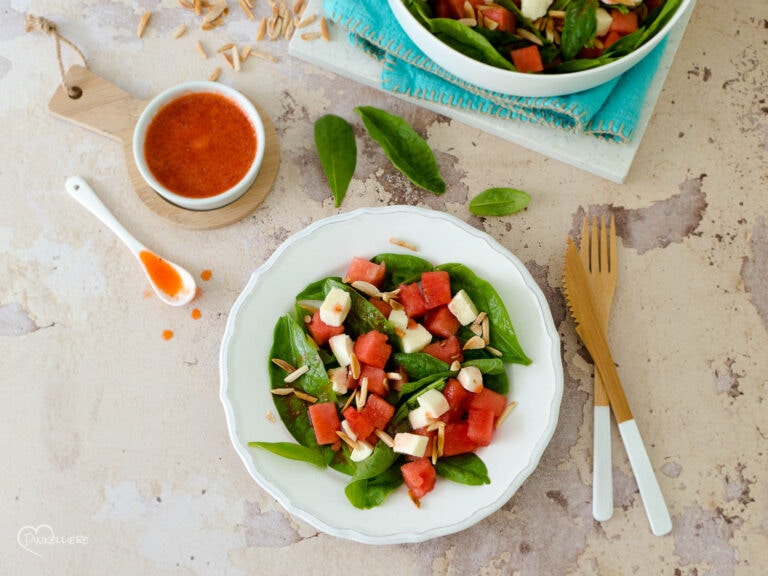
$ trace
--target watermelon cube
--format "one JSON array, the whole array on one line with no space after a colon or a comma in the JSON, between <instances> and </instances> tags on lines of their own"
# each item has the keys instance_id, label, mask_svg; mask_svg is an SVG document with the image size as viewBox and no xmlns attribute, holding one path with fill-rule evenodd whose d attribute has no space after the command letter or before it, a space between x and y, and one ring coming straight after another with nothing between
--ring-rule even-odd
<instances>
[{"instance_id":1,"label":"watermelon cube","mask_svg":"<svg viewBox=\"0 0 768 576\"><path fill-rule=\"evenodd\" d=\"M374 431L375 427L371 420L359 411L353 406L348 406L343 412L343 416L352 432L354 433L357 439L363 440L369 437Z\"/></svg>"},{"instance_id":2,"label":"watermelon cube","mask_svg":"<svg viewBox=\"0 0 768 576\"><path fill-rule=\"evenodd\" d=\"M425 298L418 283L413 283L409 284L400 284L397 299L403 306L409 318L419 318L423 316L427 309Z\"/></svg>"},{"instance_id":3,"label":"watermelon cube","mask_svg":"<svg viewBox=\"0 0 768 576\"><path fill-rule=\"evenodd\" d=\"M315 342L320 346L324 346L332 336L338 335L344 333L344 326L342 325L336 327L326 324L320 317L320 311L316 310L307 326L308 331Z\"/></svg>"},{"instance_id":4,"label":"watermelon cube","mask_svg":"<svg viewBox=\"0 0 768 576\"><path fill-rule=\"evenodd\" d=\"M469 423L466 419L458 422L446 423L444 431L444 439L443 456L450 456L473 452L479 447L468 435Z\"/></svg>"},{"instance_id":5,"label":"watermelon cube","mask_svg":"<svg viewBox=\"0 0 768 576\"><path fill-rule=\"evenodd\" d=\"M424 320L424 325L430 333L439 338L447 338L457 333L461 325L459 321L453 313L448 309L447 304L427 311Z\"/></svg>"},{"instance_id":6,"label":"watermelon cube","mask_svg":"<svg viewBox=\"0 0 768 576\"><path fill-rule=\"evenodd\" d=\"M365 405L360 412L378 429L384 430L394 414L395 410L394 406L385 400L380 396L376 394L369 395Z\"/></svg>"},{"instance_id":7,"label":"watermelon cube","mask_svg":"<svg viewBox=\"0 0 768 576\"><path fill-rule=\"evenodd\" d=\"M494 431L495 416L493 411L489 409L470 409L467 418L468 425L467 434L469 438L479 446L488 446L491 442Z\"/></svg>"},{"instance_id":8,"label":"watermelon cube","mask_svg":"<svg viewBox=\"0 0 768 576\"><path fill-rule=\"evenodd\" d=\"M386 396L388 392L386 381L386 374L383 369L369 364L365 364L361 363L361 370L358 383L362 383L363 379L367 377L367 388L370 393L377 394L381 396Z\"/></svg>"},{"instance_id":9,"label":"watermelon cube","mask_svg":"<svg viewBox=\"0 0 768 576\"><path fill-rule=\"evenodd\" d=\"M363 258L357 257L353 257L344 280L349 283L357 281L362 281L367 282L377 287L380 286L384 279L386 271L385 263L377 264Z\"/></svg>"},{"instance_id":10,"label":"watermelon cube","mask_svg":"<svg viewBox=\"0 0 768 576\"><path fill-rule=\"evenodd\" d=\"M422 352L427 353L445 362L450 365L455 361L463 362L463 351L462 346L457 337L453 335L445 339L435 341L423 348Z\"/></svg>"},{"instance_id":11,"label":"watermelon cube","mask_svg":"<svg viewBox=\"0 0 768 576\"><path fill-rule=\"evenodd\" d=\"M335 444L340 439L336 433L341 427L336 404L333 402L322 402L309 405L308 411L311 423L313 427L316 439L319 445Z\"/></svg>"},{"instance_id":12,"label":"watermelon cube","mask_svg":"<svg viewBox=\"0 0 768 576\"><path fill-rule=\"evenodd\" d=\"M354 352L361 364L368 364L375 367L384 368L391 354L392 348L387 342L388 338L386 334L373 330L358 337L354 344Z\"/></svg>"},{"instance_id":13,"label":"watermelon cube","mask_svg":"<svg viewBox=\"0 0 768 576\"><path fill-rule=\"evenodd\" d=\"M441 416L440 420L447 422L455 422L464 419L466 412L466 407L472 393L466 390L456 378L448 379L442 392L449 405L448 411Z\"/></svg>"},{"instance_id":14,"label":"watermelon cube","mask_svg":"<svg viewBox=\"0 0 768 576\"><path fill-rule=\"evenodd\" d=\"M434 488L436 481L436 471L429 458L419 458L403 464L400 469L405 483L414 498L420 499Z\"/></svg>"},{"instance_id":15,"label":"watermelon cube","mask_svg":"<svg viewBox=\"0 0 768 576\"><path fill-rule=\"evenodd\" d=\"M468 404L468 410L474 410L483 409L492 411L496 418L500 417L506 407L507 401L506 397L488 388L483 387L478 393L472 394Z\"/></svg>"},{"instance_id":16,"label":"watermelon cube","mask_svg":"<svg viewBox=\"0 0 768 576\"><path fill-rule=\"evenodd\" d=\"M432 271L428 272L423 272L421 276L421 285L426 305L428 310L447 305L451 300L450 275L445 271Z\"/></svg>"}]
</instances>

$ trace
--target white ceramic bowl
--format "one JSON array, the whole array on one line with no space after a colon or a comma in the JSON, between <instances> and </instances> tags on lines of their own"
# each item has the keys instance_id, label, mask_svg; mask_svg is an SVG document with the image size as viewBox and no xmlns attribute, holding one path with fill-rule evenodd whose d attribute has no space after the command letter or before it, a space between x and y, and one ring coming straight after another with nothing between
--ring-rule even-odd
<instances>
[{"instance_id":1,"label":"white ceramic bowl","mask_svg":"<svg viewBox=\"0 0 768 576\"><path fill-rule=\"evenodd\" d=\"M690 6L694 0L683 0L675 13L661 30L638 49L623 57L608 64L582 71L559 74L532 74L500 69L475 60L455 50L441 41L419 23L400 0L387 0L397 20L405 32L424 54L445 70L460 79L485 89L511 95L527 97L540 97L564 95L583 91L602 84L629 70L653 50L677 23Z\"/></svg>"},{"instance_id":2,"label":"white ceramic bowl","mask_svg":"<svg viewBox=\"0 0 768 576\"><path fill-rule=\"evenodd\" d=\"M153 188L161 197L173 204L186 209L199 211L216 209L230 204L246 193L255 180L263 162L265 146L265 132L263 122L253 103L244 95L235 89L219 83L206 81L196 81L179 84L166 90L151 100L139 117L133 136L133 153L136 164L140 173L149 186ZM185 196L174 192L159 182L148 166L145 155L144 146L147 130L159 111L166 105L177 98L191 93L210 93L224 96L237 105L245 114L252 124L256 139L256 152L249 169L241 179L229 189L215 195L200 198Z\"/></svg>"}]
</instances>

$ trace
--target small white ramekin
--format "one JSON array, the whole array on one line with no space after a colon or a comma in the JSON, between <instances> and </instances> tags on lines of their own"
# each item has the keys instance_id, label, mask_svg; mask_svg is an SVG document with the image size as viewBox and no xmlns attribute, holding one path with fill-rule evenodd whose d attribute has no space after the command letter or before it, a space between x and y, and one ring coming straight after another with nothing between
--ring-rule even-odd
<instances>
[{"instance_id":1,"label":"small white ramekin","mask_svg":"<svg viewBox=\"0 0 768 576\"><path fill-rule=\"evenodd\" d=\"M262 119L253 103L244 95L235 89L216 82L204 81L195 81L179 84L164 91L151 100L139 117L133 135L133 155L138 169L142 177L153 190L167 201L182 208L199 211L210 210L223 207L237 200L251 187L257 176L263 162L265 147L265 131ZM161 184L150 171L145 157L144 146L147 129L160 109L167 104L177 98L192 93L211 93L225 96L238 105L250 120L254 129L256 140L256 152L253 162L245 176L234 186L220 194L203 198L191 198L174 193Z\"/></svg>"}]
</instances>

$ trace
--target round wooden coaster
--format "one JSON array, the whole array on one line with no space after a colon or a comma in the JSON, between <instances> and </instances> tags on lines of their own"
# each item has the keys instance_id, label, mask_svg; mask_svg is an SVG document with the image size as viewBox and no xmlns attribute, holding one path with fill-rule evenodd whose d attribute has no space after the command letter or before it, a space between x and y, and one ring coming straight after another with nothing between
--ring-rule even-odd
<instances>
[{"instance_id":1,"label":"round wooden coaster","mask_svg":"<svg viewBox=\"0 0 768 576\"><path fill-rule=\"evenodd\" d=\"M148 186L137 188L138 196L151 210L164 219L172 223L186 228L197 229L214 229L235 223L252 213L263 201L270 191L276 177L279 165L279 147L277 134L273 124L260 107L256 105L264 125L266 141L265 152L261 168L255 181L246 193L233 203L216 209L205 211L196 211L182 208L168 202Z\"/></svg>"}]
</instances>

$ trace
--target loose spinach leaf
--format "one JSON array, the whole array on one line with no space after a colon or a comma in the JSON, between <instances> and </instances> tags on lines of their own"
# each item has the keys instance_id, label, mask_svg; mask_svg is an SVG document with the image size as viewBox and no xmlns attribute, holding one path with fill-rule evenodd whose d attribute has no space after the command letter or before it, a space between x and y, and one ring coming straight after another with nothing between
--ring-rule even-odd
<instances>
[{"instance_id":1,"label":"loose spinach leaf","mask_svg":"<svg viewBox=\"0 0 768 576\"><path fill-rule=\"evenodd\" d=\"M392 467L382 472L377 476L358 480L354 480L347 485L345 489L345 494L352 505L360 509L369 509L379 505L394 491L403 483L402 475L397 467Z\"/></svg>"},{"instance_id":2,"label":"loose spinach leaf","mask_svg":"<svg viewBox=\"0 0 768 576\"><path fill-rule=\"evenodd\" d=\"M333 194L335 207L339 207L345 196L356 166L357 149L352 126L344 119L331 113L318 118L314 126L314 138L320 161Z\"/></svg>"},{"instance_id":3,"label":"loose spinach leaf","mask_svg":"<svg viewBox=\"0 0 768 576\"><path fill-rule=\"evenodd\" d=\"M262 448L279 456L290 459L309 463L324 469L327 465L327 454L319 449L289 442L249 442L248 446Z\"/></svg>"},{"instance_id":4,"label":"loose spinach leaf","mask_svg":"<svg viewBox=\"0 0 768 576\"><path fill-rule=\"evenodd\" d=\"M469 209L471 213L480 216L502 216L516 213L526 207L529 203L531 199L530 195L525 192L511 188L499 187L487 189L476 196L469 202Z\"/></svg>"},{"instance_id":5,"label":"loose spinach leaf","mask_svg":"<svg viewBox=\"0 0 768 576\"><path fill-rule=\"evenodd\" d=\"M596 34L596 12L598 5L597 0L575 0L567 6L563 30L561 36L561 52L564 61L572 60L584 46L590 44Z\"/></svg>"},{"instance_id":6,"label":"loose spinach leaf","mask_svg":"<svg viewBox=\"0 0 768 576\"><path fill-rule=\"evenodd\" d=\"M372 261L378 264L384 263L386 267L384 279L382 285L382 289L387 290L394 290L401 284L406 284L419 281L423 272L432 271L434 268L432 264L426 260L416 256L405 254L384 253L373 257Z\"/></svg>"},{"instance_id":7,"label":"loose spinach leaf","mask_svg":"<svg viewBox=\"0 0 768 576\"><path fill-rule=\"evenodd\" d=\"M362 106L354 108L362 119L368 133L381 147L394 166L414 184L436 194L445 193L446 185L441 175L433 153L424 139L406 121L399 117L377 108L369 106Z\"/></svg>"},{"instance_id":8,"label":"loose spinach leaf","mask_svg":"<svg viewBox=\"0 0 768 576\"><path fill-rule=\"evenodd\" d=\"M458 455L438 459L435 468L438 475L449 480L466 485L481 485L490 483L487 467L477 454L473 453Z\"/></svg>"},{"instance_id":9,"label":"loose spinach leaf","mask_svg":"<svg viewBox=\"0 0 768 576\"><path fill-rule=\"evenodd\" d=\"M488 314L491 323L490 340L490 345L502 353L501 359L506 362L519 363L525 365L531 364L531 360L524 352L518 341L515 330L502 299L490 283L476 276L472 270L462 264L449 263L436 267L436 269L448 271L451 278L451 288L455 292L463 288L479 310L484 311Z\"/></svg>"}]
</instances>

